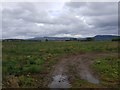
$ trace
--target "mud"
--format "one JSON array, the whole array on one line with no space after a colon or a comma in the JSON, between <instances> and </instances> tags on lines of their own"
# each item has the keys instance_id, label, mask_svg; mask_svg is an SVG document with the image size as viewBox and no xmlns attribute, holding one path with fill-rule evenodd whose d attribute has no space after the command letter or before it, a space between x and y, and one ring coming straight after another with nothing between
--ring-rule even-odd
<instances>
[{"instance_id":1,"label":"mud","mask_svg":"<svg viewBox=\"0 0 120 90\"><path fill-rule=\"evenodd\" d=\"M55 67L51 75L52 80L49 83L48 87L51 88L69 88L71 87L69 77L70 79L71 74L73 77L75 73L77 73L81 79L86 80L88 82L96 84L99 84L100 81L99 78L90 67L90 65L94 62L93 59L97 57L101 57L113 55L113 56L118 54L114 53L116 54L111 53L113 54L107 53L109 54L105 53L82 53L84 54L79 54L66 56L60 59L57 65L53 66ZM76 70L74 74L73 72L72 75L69 70L70 70L69 68L70 66L74 66L75 70Z\"/></svg>"},{"instance_id":2,"label":"mud","mask_svg":"<svg viewBox=\"0 0 120 90\"><path fill-rule=\"evenodd\" d=\"M71 86L69 83L68 77L67 72L68 74L67 64L67 60L69 59L63 58L62 61L58 62L60 63L56 65L54 70L52 74L52 79L49 85L47 86L50 88L70 88Z\"/></svg>"},{"instance_id":3,"label":"mud","mask_svg":"<svg viewBox=\"0 0 120 90\"><path fill-rule=\"evenodd\" d=\"M87 65L83 62L82 61L81 59L80 66L80 72L79 70L80 73L79 74L81 78L82 79L86 80L91 83L98 84L99 84L99 79L95 77L96 76L92 74L91 71Z\"/></svg>"}]
</instances>

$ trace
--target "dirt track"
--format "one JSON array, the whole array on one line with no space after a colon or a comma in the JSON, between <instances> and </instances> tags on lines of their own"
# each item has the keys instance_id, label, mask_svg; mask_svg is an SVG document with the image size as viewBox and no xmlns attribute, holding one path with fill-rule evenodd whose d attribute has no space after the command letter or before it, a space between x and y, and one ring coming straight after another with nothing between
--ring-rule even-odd
<instances>
[{"instance_id":1,"label":"dirt track","mask_svg":"<svg viewBox=\"0 0 120 90\"><path fill-rule=\"evenodd\" d=\"M110 54L112 53L81 53L83 54L79 54L66 56L60 59L57 65L55 65L55 67L51 75L51 79L52 78L49 84L49 87L52 88L69 88L71 87L70 82L71 84L72 79L74 76L74 74L76 74L82 79L87 81L88 82L96 84L99 84L100 81L99 78L96 73L92 70L91 70L90 66L93 62L93 59L97 57L111 56L111 55L113 56L118 54L114 53ZM74 73L71 73L72 70L74 70Z\"/></svg>"}]
</instances>

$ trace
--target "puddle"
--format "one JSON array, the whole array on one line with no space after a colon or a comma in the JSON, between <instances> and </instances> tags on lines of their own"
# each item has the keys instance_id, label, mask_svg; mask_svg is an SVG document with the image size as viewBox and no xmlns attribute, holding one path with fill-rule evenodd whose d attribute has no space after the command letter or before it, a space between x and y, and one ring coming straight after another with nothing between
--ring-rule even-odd
<instances>
[{"instance_id":1,"label":"puddle","mask_svg":"<svg viewBox=\"0 0 120 90\"><path fill-rule=\"evenodd\" d=\"M58 75L54 76L52 81L49 85L49 88L70 88L70 83L69 85L68 77L64 75Z\"/></svg>"},{"instance_id":2,"label":"puddle","mask_svg":"<svg viewBox=\"0 0 120 90\"><path fill-rule=\"evenodd\" d=\"M87 67L82 61L80 65L81 68L80 73L81 79L87 80L88 82L96 84L99 84L99 80L90 72L89 67Z\"/></svg>"},{"instance_id":3,"label":"puddle","mask_svg":"<svg viewBox=\"0 0 120 90\"><path fill-rule=\"evenodd\" d=\"M92 75L89 71L82 71L80 75L82 79L87 80L87 81L95 84L99 84L99 80Z\"/></svg>"}]
</instances>

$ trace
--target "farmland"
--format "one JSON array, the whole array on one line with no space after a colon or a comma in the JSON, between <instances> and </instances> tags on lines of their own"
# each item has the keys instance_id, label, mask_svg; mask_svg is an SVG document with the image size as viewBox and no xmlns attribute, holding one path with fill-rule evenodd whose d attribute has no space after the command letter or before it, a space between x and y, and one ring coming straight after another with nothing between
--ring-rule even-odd
<instances>
[{"instance_id":1,"label":"farmland","mask_svg":"<svg viewBox=\"0 0 120 90\"><path fill-rule=\"evenodd\" d=\"M76 57L81 58L86 60L88 59L93 62L89 67L92 69L95 74L99 77L100 83L101 84L93 84L84 80L79 77L78 73L75 73L76 68L77 69L76 65L81 66L77 63L73 64L74 63L72 60L70 65L68 65L68 72L71 76L70 83L72 87L117 87L118 81L118 64L120 61L118 57L118 42L106 41L92 41L88 42L70 41L66 42L62 41L63 42L58 42L46 41L48 42L23 41L17 42L12 41L8 42L3 42L2 45L2 59L3 69L2 67L3 73L3 87L37 87L35 88L47 87L51 77L51 74L56 67L56 66L62 59L63 58L72 58L72 56L76 58ZM70 59L69 59L65 62L68 63ZM101 54L99 55L97 57L97 54ZM79 55L84 55L82 56L77 56ZM78 60L79 63L79 59L75 59Z\"/></svg>"}]
</instances>

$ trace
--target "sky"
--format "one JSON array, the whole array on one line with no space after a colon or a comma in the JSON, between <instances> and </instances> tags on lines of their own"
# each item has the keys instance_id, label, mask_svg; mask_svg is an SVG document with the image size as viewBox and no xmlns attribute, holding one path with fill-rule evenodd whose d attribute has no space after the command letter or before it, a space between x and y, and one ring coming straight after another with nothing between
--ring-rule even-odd
<instances>
[{"instance_id":1,"label":"sky","mask_svg":"<svg viewBox=\"0 0 120 90\"><path fill-rule=\"evenodd\" d=\"M3 39L10 38L27 39L28 38L49 36L50 37L77 37L75 38L91 37L97 35L117 35L118 33L118 3L116 2L74 2L68 1L70 2L6 2L2 3L2 9L0 6L0 13L2 13L2 22L0 22L0 27L2 27L2 37Z\"/></svg>"}]
</instances>

